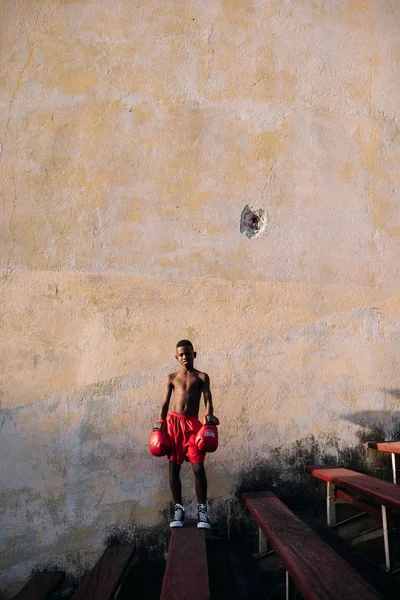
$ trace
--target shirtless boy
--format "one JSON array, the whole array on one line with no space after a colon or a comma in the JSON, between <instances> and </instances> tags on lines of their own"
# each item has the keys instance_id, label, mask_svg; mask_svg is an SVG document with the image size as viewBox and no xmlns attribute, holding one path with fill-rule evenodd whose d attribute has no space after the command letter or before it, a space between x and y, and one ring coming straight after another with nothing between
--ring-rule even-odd
<instances>
[{"instance_id":1,"label":"shirtless boy","mask_svg":"<svg viewBox=\"0 0 400 600\"><path fill-rule=\"evenodd\" d=\"M199 451L195 443L195 438L202 425L198 418L201 395L203 395L208 422L216 422L213 416L213 408L209 377L206 373L196 370L193 365L196 353L191 342L187 340L180 340L177 345L175 356L181 367L179 371L168 375L162 403L159 415L159 419L167 423L167 431L171 444L171 449L169 455L169 479L174 505L174 515L169 527L183 527L185 509L182 503L182 499L180 473L181 465L185 460L191 463L195 479L195 486L198 503L198 522L197 527L210 529L207 512L207 481L204 466L205 453ZM164 424L159 421L154 427L160 429Z\"/></svg>"}]
</instances>

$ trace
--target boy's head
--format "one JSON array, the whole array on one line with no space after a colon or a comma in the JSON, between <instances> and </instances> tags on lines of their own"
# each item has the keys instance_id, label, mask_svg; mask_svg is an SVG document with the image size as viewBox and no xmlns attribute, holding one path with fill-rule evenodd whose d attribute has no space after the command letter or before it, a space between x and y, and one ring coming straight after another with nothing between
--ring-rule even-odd
<instances>
[{"instance_id":1,"label":"boy's head","mask_svg":"<svg viewBox=\"0 0 400 600\"><path fill-rule=\"evenodd\" d=\"M188 340L180 340L176 346L176 358L181 365L187 368L193 368L194 359L196 358L196 353L194 350L192 343Z\"/></svg>"}]
</instances>

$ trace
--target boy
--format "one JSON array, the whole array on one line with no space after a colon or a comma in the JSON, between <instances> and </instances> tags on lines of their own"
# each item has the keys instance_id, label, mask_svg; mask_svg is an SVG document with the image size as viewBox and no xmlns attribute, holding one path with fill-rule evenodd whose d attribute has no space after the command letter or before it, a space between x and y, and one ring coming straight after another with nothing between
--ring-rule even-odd
<instances>
[{"instance_id":1,"label":"boy","mask_svg":"<svg viewBox=\"0 0 400 600\"><path fill-rule=\"evenodd\" d=\"M210 383L208 375L194 368L194 360L196 356L192 343L187 340L182 340L177 343L175 356L181 367L179 371L168 375L163 400L160 411L159 416L164 422L157 422L154 429L162 429L166 419L167 427L167 433L171 443L171 449L169 455L169 479L174 505L174 515L169 527L183 527L185 509L182 504L180 472L181 466L184 460L191 462L195 480L195 486L198 503L198 528L212 528L208 522L207 507L207 481L204 466L205 453L199 451L195 443L195 438L202 425L198 418L199 406L202 393L204 399L207 422L214 423L212 397L210 389Z\"/></svg>"}]
</instances>

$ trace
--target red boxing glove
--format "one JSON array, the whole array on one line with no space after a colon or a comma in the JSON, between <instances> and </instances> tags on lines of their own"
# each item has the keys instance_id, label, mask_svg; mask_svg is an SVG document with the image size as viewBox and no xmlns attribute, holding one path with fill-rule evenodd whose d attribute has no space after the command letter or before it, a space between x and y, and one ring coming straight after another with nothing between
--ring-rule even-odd
<instances>
[{"instance_id":1,"label":"red boxing glove","mask_svg":"<svg viewBox=\"0 0 400 600\"><path fill-rule=\"evenodd\" d=\"M151 454L157 457L161 457L167 455L170 450L170 441L166 433L166 421L162 419L157 419L157 421L150 436L149 447Z\"/></svg>"},{"instance_id":2,"label":"red boxing glove","mask_svg":"<svg viewBox=\"0 0 400 600\"><path fill-rule=\"evenodd\" d=\"M213 452L217 449L218 445L218 432L217 425L219 425L219 420L212 415L205 415L204 420L204 424L197 434L195 441L196 445L201 452Z\"/></svg>"}]
</instances>

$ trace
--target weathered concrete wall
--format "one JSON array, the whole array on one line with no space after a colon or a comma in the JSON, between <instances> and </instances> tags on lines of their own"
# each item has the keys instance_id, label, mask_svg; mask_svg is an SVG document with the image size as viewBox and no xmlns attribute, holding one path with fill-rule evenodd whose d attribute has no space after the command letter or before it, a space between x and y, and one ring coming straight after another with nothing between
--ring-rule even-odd
<instances>
[{"instance_id":1,"label":"weathered concrete wall","mask_svg":"<svg viewBox=\"0 0 400 600\"><path fill-rule=\"evenodd\" d=\"M221 429L220 450L208 459L211 498L227 501L246 473L270 464L280 446L282 460L312 439L316 450L336 457L370 427L379 426L388 436L398 423L400 388L398 361L400 326L399 252L400 100L400 6L397 0L232 0L144 1L72 0L2 0L0 5L1 335L1 551L4 589L16 589L34 567L57 564L77 573L92 562L107 534L116 528L159 524L169 499L165 461L153 459L146 450L149 432L159 404L164 376L174 368L174 343L184 336L193 340L199 353L198 367L210 373ZM247 204L266 211L267 224L263 234L251 240L239 232L241 212ZM194 499L190 473L185 469L184 481L188 502Z\"/></svg>"}]
</instances>

